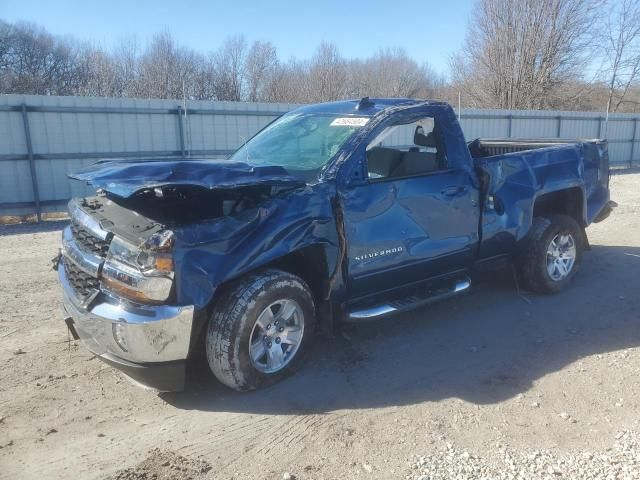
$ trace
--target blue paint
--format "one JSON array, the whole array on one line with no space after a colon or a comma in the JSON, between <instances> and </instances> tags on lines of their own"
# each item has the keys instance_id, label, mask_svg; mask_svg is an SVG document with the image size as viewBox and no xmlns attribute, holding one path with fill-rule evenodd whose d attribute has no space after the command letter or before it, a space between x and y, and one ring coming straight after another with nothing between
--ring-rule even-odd
<instances>
[{"instance_id":1,"label":"blue paint","mask_svg":"<svg viewBox=\"0 0 640 480\"><path fill-rule=\"evenodd\" d=\"M334 215L329 198L336 195L331 183L321 183L284 194L267 201L258 209L245 211L238 215L224 217L208 222L174 228L176 236L175 258L178 301L182 304L192 304L201 307L208 303L217 288L221 283L240 276L281 257L309 246L319 246L324 253L329 272L333 271L338 257L338 243Z\"/></svg>"},{"instance_id":2,"label":"blue paint","mask_svg":"<svg viewBox=\"0 0 640 480\"><path fill-rule=\"evenodd\" d=\"M605 143L579 143L473 159L452 107L444 103L399 99L374 99L374 105L359 106L358 100L305 106L294 113L367 117L368 123L352 133L314 178L304 180L281 166L253 166L237 161L211 160L132 162L102 162L73 175L116 197L130 197L145 189L166 186L187 186L219 191L257 185L281 187L256 208L202 222L171 227L176 235L175 255L177 304L207 306L220 285L310 246L322 255L328 278L321 279L328 287L331 300L337 304L432 277L471 269L479 259L508 254L530 229L535 202L544 194L573 188L579 190L582 200L582 225L587 227L608 202L608 157ZM404 178L369 180L366 148L370 141L390 125L408 123L431 116L438 127L434 131L446 155L446 169Z\"/></svg>"},{"instance_id":3,"label":"blue paint","mask_svg":"<svg viewBox=\"0 0 640 480\"><path fill-rule=\"evenodd\" d=\"M278 186L300 186L303 182L287 173L284 168L277 166L252 166L239 162L231 162L224 160L205 160L158 161L152 160L116 161L101 161L68 176L73 179L85 181L98 189L102 189L122 198L128 198L140 191L151 188L176 185L202 187L210 190L236 188L244 186L264 184Z\"/></svg>"},{"instance_id":4,"label":"blue paint","mask_svg":"<svg viewBox=\"0 0 640 480\"><path fill-rule=\"evenodd\" d=\"M533 208L536 200L543 195L572 188L579 190L582 201L581 225L585 227L589 225L609 200L608 178L609 180L607 145L578 143L489 157L477 160L478 167L489 174L491 181L487 191L505 207L503 213L492 211L484 212L483 237L488 242L494 235L499 235L510 245L523 238L529 230L533 217Z\"/></svg>"}]
</instances>

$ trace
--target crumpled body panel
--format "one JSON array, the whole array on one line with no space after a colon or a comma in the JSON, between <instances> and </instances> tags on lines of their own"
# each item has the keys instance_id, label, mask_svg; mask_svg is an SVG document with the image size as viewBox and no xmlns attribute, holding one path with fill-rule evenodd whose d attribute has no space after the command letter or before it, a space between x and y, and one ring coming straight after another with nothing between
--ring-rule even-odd
<instances>
[{"instance_id":1,"label":"crumpled body panel","mask_svg":"<svg viewBox=\"0 0 640 480\"><path fill-rule=\"evenodd\" d=\"M476 160L476 165L487 173L490 182L487 186L487 195L493 196L497 208L483 211L482 234L483 241L481 257L490 256L498 252L508 252L516 242L522 239L528 232L532 222L536 199L545 194L570 189L580 189L583 208L581 216L583 226L587 226L592 222L595 215L602 209L609 199L608 180L608 158L605 146L583 143L577 143L501 155Z\"/></svg>"},{"instance_id":2,"label":"crumpled body panel","mask_svg":"<svg viewBox=\"0 0 640 480\"><path fill-rule=\"evenodd\" d=\"M195 186L211 190L236 188L250 185L303 186L304 182L288 174L284 168L279 166L251 166L243 163L224 160L180 160L174 161L139 160L135 161L107 161L99 162L84 169L69 175L70 178L85 181L97 188L106 190L113 194L123 198L127 198L142 190L165 186Z\"/></svg>"},{"instance_id":3,"label":"crumpled body panel","mask_svg":"<svg viewBox=\"0 0 640 480\"><path fill-rule=\"evenodd\" d=\"M323 183L293 191L270 199L256 209L245 211L238 215L223 217L207 222L180 226L174 229L176 236L175 256L177 297L180 304L192 304L199 308L206 306L221 283L231 280L281 257L309 246L321 246L325 253L328 271L333 272L339 256L339 250L335 219L330 199L334 196L333 183Z\"/></svg>"},{"instance_id":4,"label":"crumpled body panel","mask_svg":"<svg viewBox=\"0 0 640 480\"><path fill-rule=\"evenodd\" d=\"M335 195L335 182L325 182L310 186L288 174L284 168L276 166L253 167L242 163L219 160L187 161L100 162L70 176L75 179L83 180L120 198L129 198L141 191L163 186L178 187L196 186L211 190L228 190L260 185L286 187L254 208L208 220L170 226L175 235L176 295L177 304L204 308L209 302L220 284L261 267L276 259L310 246L320 246L324 249L328 272L333 272L339 255L335 220L331 200Z\"/></svg>"}]
</instances>

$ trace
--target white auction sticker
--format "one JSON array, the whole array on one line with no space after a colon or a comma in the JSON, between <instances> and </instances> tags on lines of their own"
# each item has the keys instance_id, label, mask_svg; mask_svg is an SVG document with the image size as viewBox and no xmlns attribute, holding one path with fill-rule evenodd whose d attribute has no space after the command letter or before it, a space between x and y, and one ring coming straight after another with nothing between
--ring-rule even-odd
<instances>
[{"instance_id":1,"label":"white auction sticker","mask_svg":"<svg viewBox=\"0 0 640 480\"><path fill-rule=\"evenodd\" d=\"M362 127L368 122L369 118L363 117L341 117L333 120L330 125L333 126L343 126Z\"/></svg>"}]
</instances>

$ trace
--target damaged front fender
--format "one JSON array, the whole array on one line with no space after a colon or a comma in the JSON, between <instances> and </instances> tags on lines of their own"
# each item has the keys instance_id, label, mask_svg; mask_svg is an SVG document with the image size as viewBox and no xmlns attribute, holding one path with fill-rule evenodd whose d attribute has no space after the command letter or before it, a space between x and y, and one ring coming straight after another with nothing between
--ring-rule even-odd
<instances>
[{"instance_id":1,"label":"damaged front fender","mask_svg":"<svg viewBox=\"0 0 640 480\"><path fill-rule=\"evenodd\" d=\"M330 199L335 196L335 189L332 183L322 183L285 193L265 201L257 208L244 211L237 215L221 217L211 221L173 227L176 238L175 254L176 274L176 293L179 304L192 304L202 309L210 302L215 291L221 284L267 265L282 257L311 246L320 246L324 249L329 273L335 271L340 249L334 213Z\"/></svg>"},{"instance_id":2,"label":"damaged front fender","mask_svg":"<svg viewBox=\"0 0 640 480\"><path fill-rule=\"evenodd\" d=\"M284 168L277 166L254 166L223 160L190 160L186 161L100 162L70 176L103 190L112 201L164 228L170 228L174 234L175 294L178 305L193 305L200 309L208 305L219 285L272 263L282 257L311 246L321 246L324 250L328 271L335 271L339 255L338 237L331 198L335 196L334 181L310 185L288 174ZM222 204L233 203L230 209Z\"/></svg>"}]
</instances>

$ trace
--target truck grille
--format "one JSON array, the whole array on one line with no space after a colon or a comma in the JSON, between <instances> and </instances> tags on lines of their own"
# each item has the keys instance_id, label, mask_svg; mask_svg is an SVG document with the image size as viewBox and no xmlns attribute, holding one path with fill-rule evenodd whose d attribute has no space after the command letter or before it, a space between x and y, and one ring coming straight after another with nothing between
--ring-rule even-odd
<instances>
[{"instance_id":1,"label":"truck grille","mask_svg":"<svg viewBox=\"0 0 640 480\"><path fill-rule=\"evenodd\" d=\"M84 272L77 267L70 261L64 261L63 263L67 279L76 292L82 297L86 297L94 293L99 287L99 280L96 278Z\"/></svg>"},{"instance_id":2,"label":"truck grille","mask_svg":"<svg viewBox=\"0 0 640 480\"><path fill-rule=\"evenodd\" d=\"M109 240L103 240L97 237L76 222L72 221L71 224L71 229L75 241L82 249L88 252L93 253L105 259L109 248Z\"/></svg>"},{"instance_id":3,"label":"truck grille","mask_svg":"<svg viewBox=\"0 0 640 480\"><path fill-rule=\"evenodd\" d=\"M78 297L90 297L100 290L99 272L107 256L112 236L111 234L102 229L98 221L83 209L77 200L72 200L69 204L69 210L71 218L70 226L63 231L64 271L70 286Z\"/></svg>"}]
</instances>

